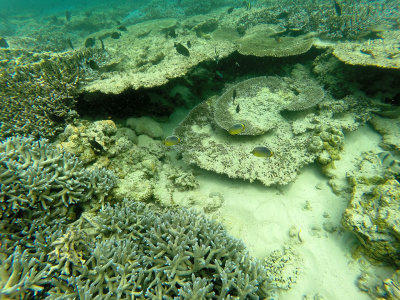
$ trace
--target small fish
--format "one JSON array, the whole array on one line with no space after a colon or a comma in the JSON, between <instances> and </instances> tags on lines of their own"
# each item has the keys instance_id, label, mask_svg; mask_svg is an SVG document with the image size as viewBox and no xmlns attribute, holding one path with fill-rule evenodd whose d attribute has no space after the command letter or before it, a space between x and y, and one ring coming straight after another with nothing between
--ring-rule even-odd
<instances>
[{"instance_id":1,"label":"small fish","mask_svg":"<svg viewBox=\"0 0 400 300\"><path fill-rule=\"evenodd\" d=\"M237 104L236 109L236 113L239 113L240 112L240 108L239 104Z\"/></svg>"},{"instance_id":2,"label":"small fish","mask_svg":"<svg viewBox=\"0 0 400 300\"><path fill-rule=\"evenodd\" d=\"M219 71L217 70L215 73L215 75L216 79L221 80L224 78L223 74Z\"/></svg>"},{"instance_id":3,"label":"small fish","mask_svg":"<svg viewBox=\"0 0 400 300\"><path fill-rule=\"evenodd\" d=\"M123 25L120 26L116 28L119 30L122 31L127 31L127 27Z\"/></svg>"},{"instance_id":4,"label":"small fish","mask_svg":"<svg viewBox=\"0 0 400 300\"><path fill-rule=\"evenodd\" d=\"M117 32L112 32L110 36L112 39L119 39L121 37L121 33Z\"/></svg>"},{"instance_id":5,"label":"small fish","mask_svg":"<svg viewBox=\"0 0 400 300\"><path fill-rule=\"evenodd\" d=\"M71 19L71 12L70 11L66 11L65 13L66 21L68 21L68 23Z\"/></svg>"},{"instance_id":6,"label":"small fish","mask_svg":"<svg viewBox=\"0 0 400 300\"><path fill-rule=\"evenodd\" d=\"M282 42L282 38L280 37L275 37L275 39L274 37L275 41L279 43Z\"/></svg>"},{"instance_id":7,"label":"small fish","mask_svg":"<svg viewBox=\"0 0 400 300\"><path fill-rule=\"evenodd\" d=\"M229 129L229 131L228 129L229 134L233 135L237 135L243 132L245 128L245 125L241 123L239 123L232 125Z\"/></svg>"},{"instance_id":8,"label":"small fish","mask_svg":"<svg viewBox=\"0 0 400 300\"><path fill-rule=\"evenodd\" d=\"M232 97L232 101L234 105L235 104L235 100L237 95L237 92L235 88L233 91Z\"/></svg>"},{"instance_id":9,"label":"small fish","mask_svg":"<svg viewBox=\"0 0 400 300\"><path fill-rule=\"evenodd\" d=\"M386 151L385 151L377 154L382 163L382 167L383 166L389 169L390 169L395 173L400 174L400 161L395 159L395 158L390 152Z\"/></svg>"},{"instance_id":10,"label":"small fish","mask_svg":"<svg viewBox=\"0 0 400 300\"><path fill-rule=\"evenodd\" d=\"M246 10L250 10L251 8L251 1L249 0L245 0L247 1L243 1L243 4L246 8Z\"/></svg>"},{"instance_id":11,"label":"small fish","mask_svg":"<svg viewBox=\"0 0 400 300\"><path fill-rule=\"evenodd\" d=\"M93 140L88 140L93 149L99 152L104 152L105 150L102 145L95 140L95 138L91 139Z\"/></svg>"},{"instance_id":12,"label":"small fish","mask_svg":"<svg viewBox=\"0 0 400 300\"><path fill-rule=\"evenodd\" d=\"M233 12L234 8L235 7L232 7L228 9L227 12L229 14L231 14Z\"/></svg>"},{"instance_id":13,"label":"small fish","mask_svg":"<svg viewBox=\"0 0 400 300\"><path fill-rule=\"evenodd\" d=\"M90 48L94 46L95 44L95 38L87 38L85 42L85 46L86 48Z\"/></svg>"},{"instance_id":14,"label":"small fish","mask_svg":"<svg viewBox=\"0 0 400 300\"><path fill-rule=\"evenodd\" d=\"M332 0L334 1L334 8L337 16L341 16L342 12L341 8L339 4L336 0Z\"/></svg>"},{"instance_id":15,"label":"small fish","mask_svg":"<svg viewBox=\"0 0 400 300\"><path fill-rule=\"evenodd\" d=\"M188 40L186 44L188 48L192 48L190 47L192 46L190 41Z\"/></svg>"},{"instance_id":16,"label":"small fish","mask_svg":"<svg viewBox=\"0 0 400 300\"><path fill-rule=\"evenodd\" d=\"M0 48L8 48L9 46L5 38L1 37L0 38Z\"/></svg>"},{"instance_id":17,"label":"small fish","mask_svg":"<svg viewBox=\"0 0 400 300\"><path fill-rule=\"evenodd\" d=\"M102 50L106 50L105 49L104 43L102 39L100 39L101 45Z\"/></svg>"},{"instance_id":18,"label":"small fish","mask_svg":"<svg viewBox=\"0 0 400 300\"><path fill-rule=\"evenodd\" d=\"M74 48L72 42L70 38L68 38L67 41L69 47L73 50L74 50Z\"/></svg>"},{"instance_id":19,"label":"small fish","mask_svg":"<svg viewBox=\"0 0 400 300\"><path fill-rule=\"evenodd\" d=\"M264 146L257 146L259 147L255 147L251 152L254 156L259 157L269 157L273 156L274 153L268 148Z\"/></svg>"},{"instance_id":20,"label":"small fish","mask_svg":"<svg viewBox=\"0 0 400 300\"><path fill-rule=\"evenodd\" d=\"M190 53L188 49L180 43L176 43L175 41L174 46L175 48L178 53L184 56L190 57Z\"/></svg>"},{"instance_id":21,"label":"small fish","mask_svg":"<svg viewBox=\"0 0 400 300\"><path fill-rule=\"evenodd\" d=\"M99 70L99 66L96 61L95 61L91 59L91 60L88 61L88 64L91 69L95 70Z\"/></svg>"},{"instance_id":22,"label":"small fish","mask_svg":"<svg viewBox=\"0 0 400 300\"><path fill-rule=\"evenodd\" d=\"M172 146L179 144L181 140L180 139L179 137L172 135L174 136L169 136L165 138L163 144L164 142L164 145L169 147Z\"/></svg>"}]
</instances>

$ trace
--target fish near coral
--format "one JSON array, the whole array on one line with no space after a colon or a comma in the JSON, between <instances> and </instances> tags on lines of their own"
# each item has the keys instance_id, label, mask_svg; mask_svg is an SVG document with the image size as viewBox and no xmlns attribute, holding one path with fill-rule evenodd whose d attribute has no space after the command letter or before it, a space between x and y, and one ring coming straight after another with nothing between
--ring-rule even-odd
<instances>
[{"instance_id":1,"label":"fish near coral","mask_svg":"<svg viewBox=\"0 0 400 300\"><path fill-rule=\"evenodd\" d=\"M95 140L95 138L94 138L90 140L88 140L90 144L93 149L94 150L101 153L101 152L105 152L105 150L102 145Z\"/></svg>"},{"instance_id":2,"label":"fish near coral","mask_svg":"<svg viewBox=\"0 0 400 300\"><path fill-rule=\"evenodd\" d=\"M8 48L9 46L6 40L7 39L5 39L2 37L0 37L0 48Z\"/></svg>"},{"instance_id":3,"label":"fish near coral","mask_svg":"<svg viewBox=\"0 0 400 300\"><path fill-rule=\"evenodd\" d=\"M90 48L94 46L95 44L95 38L90 38L92 37L88 38L87 38L85 42L85 48Z\"/></svg>"},{"instance_id":4,"label":"fish near coral","mask_svg":"<svg viewBox=\"0 0 400 300\"><path fill-rule=\"evenodd\" d=\"M341 16L342 12L342 10L339 4L336 0L332 0L334 1L334 8L337 16Z\"/></svg>"},{"instance_id":5,"label":"fish near coral","mask_svg":"<svg viewBox=\"0 0 400 300\"><path fill-rule=\"evenodd\" d=\"M273 156L274 153L268 148L264 146L256 146L251 152L254 156L259 157L263 157L267 158Z\"/></svg>"},{"instance_id":6,"label":"fish near coral","mask_svg":"<svg viewBox=\"0 0 400 300\"><path fill-rule=\"evenodd\" d=\"M176 43L175 41L174 46L175 48L178 53L184 56L190 57L190 53L188 49L180 43Z\"/></svg>"},{"instance_id":7,"label":"fish near coral","mask_svg":"<svg viewBox=\"0 0 400 300\"><path fill-rule=\"evenodd\" d=\"M239 113L240 111L240 106L241 105L237 104L236 109L236 113Z\"/></svg>"},{"instance_id":8,"label":"fish near coral","mask_svg":"<svg viewBox=\"0 0 400 300\"><path fill-rule=\"evenodd\" d=\"M116 28L121 31L125 31L126 32L127 31L127 27L123 25L120 26Z\"/></svg>"},{"instance_id":9,"label":"fish near coral","mask_svg":"<svg viewBox=\"0 0 400 300\"><path fill-rule=\"evenodd\" d=\"M229 129L229 131L228 129L229 134L233 135L237 135L243 132L245 128L245 125L241 123L239 123L232 125Z\"/></svg>"},{"instance_id":10,"label":"fish near coral","mask_svg":"<svg viewBox=\"0 0 400 300\"><path fill-rule=\"evenodd\" d=\"M65 14L66 20L68 23L71 19L71 12L70 11L66 11Z\"/></svg>"},{"instance_id":11,"label":"fish near coral","mask_svg":"<svg viewBox=\"0 0 400 300\"><path fill-rule=\"evenodd\" d=\"M112 32L110 36L112 39L119 39L121 37L121 33L117 32Z\"/></svg>"},{"instance_id":12,"label":"fish near coral","mask_svg":"<svg viewBox=\"0 0 400 300\"><path fill-rule=\"evenodd\" d=\"M382 166L391 170L395 173L400 174L400 161L397 160L390 152L386 151L385 151L377 154L380 160L381 160Z\"/></svg>"},{"instance_id":13,"label":"fish near coral","mask_svg":"<svg viewBox=\"0 0 400 300\"><path fill-rule=\"evenodd\" d=\"M235 100L237 95L237 93L236 89L234 89L232 95L232 100L233 104L235 104Z\"/></svg>"},{"instance_id":14,"label":"fish near coral","mask_svg":"<svg viewBox=\"0 0 400 300\"><path fill-rule=\"evenodd\" d=\"M175 136L169 136L165 138L163 144L164 142L164 145L169 147L172 146L179 144L181 140L180 139L179 137Z\"/></svg>"},{"instance_id":15,"label":"fish near coral","mask_svg":"<svg viewBox=\"0 0 400 300\"><path fill-rule=\"evenodd\" d=\"M68 38L67 41L68 46L73 50L74 50L74 47L70 38Z\"/></svg>"}]
</instances>

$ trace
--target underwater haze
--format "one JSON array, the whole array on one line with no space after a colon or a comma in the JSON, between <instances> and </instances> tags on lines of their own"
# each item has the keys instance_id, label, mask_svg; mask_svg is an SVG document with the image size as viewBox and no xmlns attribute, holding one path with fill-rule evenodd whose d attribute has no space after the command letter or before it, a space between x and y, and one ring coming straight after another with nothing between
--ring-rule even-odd
<instances>
[{"instance_id":1,"label":"underwater haze","mask_svg":"<svg viewBox=\"0 0 400 300\"><path fill-rule=\"evenodd\" d=\"M11 0L0 0L0 299L90 300L118 299L213 300L235 299L302 300L400 299L400 2L396 0L96 0Z\"/></svg>"}]
</instances>

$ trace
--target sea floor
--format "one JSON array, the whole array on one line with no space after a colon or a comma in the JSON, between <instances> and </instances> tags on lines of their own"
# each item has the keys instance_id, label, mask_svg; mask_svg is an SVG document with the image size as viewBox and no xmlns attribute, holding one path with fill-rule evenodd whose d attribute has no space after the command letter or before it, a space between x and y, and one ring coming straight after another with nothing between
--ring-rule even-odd
<instances>
[{"instance_id":1,"label":"sea floor","mask_svg":"<svg viewBox=\"0 0 400 300\"><path fill-rule=\"evenodd\" d=\"M293 274L292 283L282 282L291 289L280 291L279 300L294 299L372 299L358 288L357 283L362 271L376 276L376 284L380 284L379 280L390 277L395 270L390 267L373 265L361 256L354 255L359 242L354 234L344 230L341 225L341 216L347 206L350 194L335 195L329 184L329 178L324 175L316 163L303 168L295 182L281 187L266 187L256 182L251 183L204 171L198 175L199 193L206 194L218 192L224 197L224 203L213 216L225 225L230 234L244 241L251 254L262 260L273 251L290 248L294 255L283 271L283 281L292 275L287 273L298 271L297 275ZM379 145L381 137L368 123L356 131L346 135L344 149L341 156L341 160L336 162L336 168L331 174L336 182L346 182L346 172L354 169L355 162L362 152L373 150L382 151ZM166 123L164 130L168 131L169 127Z\"/></svg>"}]
</instances>

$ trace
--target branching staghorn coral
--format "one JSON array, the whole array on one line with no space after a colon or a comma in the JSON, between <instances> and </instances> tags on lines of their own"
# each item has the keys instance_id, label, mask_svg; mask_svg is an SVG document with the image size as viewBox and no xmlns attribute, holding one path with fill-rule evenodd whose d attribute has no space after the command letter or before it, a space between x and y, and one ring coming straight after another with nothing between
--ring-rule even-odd
<instances>
[{"instance_id":1,"label":"branching staghorn coral","mask_svg":"<svg viewBox=\"0 0 400 300\"><path fill-rule=\"evenodd\" d=\"M32 135L36 137L53 137L64 128L65 123L73 120L77 115L74 109L78 83L93 72L87 65L88 61L97 60L101 55L101 49L88 49L80 51L68 52L60 54L40 53L18 50L0 50L0 84L2 88L0 92L0 139L18 134L23 135Z\"/></svg>"},{"instance_id":2,"label":"branching staghorn coral","mask_svg":"<svg viewBox=\"0 0 400 300\"><path fill-rule=\"evenodd\" d=\"M270 288L268 278L260 262L249 256L242 242L229 236L221 225L209 220L195 212L182 209L176 211L164 210L157 212L142 203L126 200L114 206L108 205L94 216L84 215L81 225L81 231L90 233L95 244L85 251L83 258L87 259L82 267L75 267L79 274L64 280L70 284L64 285L60 282L50 290L48 299L61 299L62 295L66 295L88 299L102 299L106 297L113 299L132 297L139 299L164 297L162 299L208 299L212 297L218 299L227 299L231 297L258 299L267 295Z\"/></svg>"},{"instance_id":3,"label":"branching staghorn coral","mask_svg":"<svg viewBox=\"0 0 400 300\"><path fill-rule=\"evenodd\" d=\"M42 268L39 267L39 260L29 254L28 250L22 250L21 247L17 247L11 255L7 257L3 254L1 254L0 269L0 299L17 299L14 297L21 297L18 299L25 299L29 295L35 295L43 289L45 284L49 284L50 280L47 276L49 266ZM5 297L13 297L11 298L3 298Z\"/></svg>"},{"instance_id":4,"label":"branching staghorn coral","mask_svg":"<svg viewBox=\"0 0 400 300\"><path fill-rule=\"evenodd\" d=\"M44 140L35 141L31 138L14 137L3 141L0 145L0 206L4 215L9 217L21 211L32 209L44 210L48 213L56 208L67 208L71 205L91 199L96 198L101 202L115 183L115 178L112 173L104 169L97 170L90 172L84 169L83 165L74 155L56 150Z\"/></svg>"}]
</instances>

